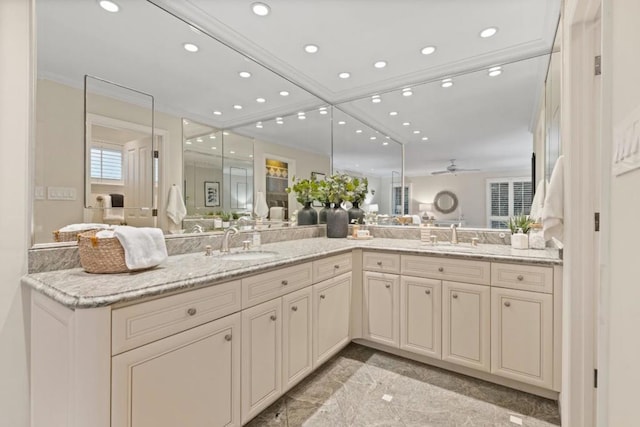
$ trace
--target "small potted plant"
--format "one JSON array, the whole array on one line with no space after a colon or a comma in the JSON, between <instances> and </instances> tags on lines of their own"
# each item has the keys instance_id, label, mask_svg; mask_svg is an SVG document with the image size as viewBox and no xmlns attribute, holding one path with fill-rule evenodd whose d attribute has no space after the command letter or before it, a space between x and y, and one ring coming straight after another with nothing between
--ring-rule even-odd
<instances>
[{"instance_id":1,"label":"small potted plant","mask_svg":"<svg viewBox=\"0 0 640 427\"><path fill-rule=\"evenodd\" d=\"M368 179L365 177L349 177L350 179L347 183L347 190L350 194L350 196L353 206L348 212L349 214L349 223L353 223L364 224L364 216L365 212L358 206L363 203L368 192Z\"/></svg>"},{"instance_id":2,"label":"small potted plant","mask_svg":"<svg viewBox=\"0 0 640 427\"><path fill-rule=\"evenodd\" d=\"M232 216L231 212L229 212L221 211L220 216L220 217L222 221L222 226L223 228L227 228L230 227L230 221Z\"/></svg>"},{"instance_id":3,"label":"small potted plant","mask_svg":"<svg viewBox=\"0 0 640 427\"><path fill-rule=\"evenodd\" d=\"M511 240L511 246L516 249L528 249L528 232L531 227L534 221L527 215L521 214L510 218L508 222L508 226L512 233Z\"/></svg>"},{"instance_id":4,"label":"small potted plant","mask_svg":"<svg viewBox=\"0 0 640 427\"><path fill-rule=\"evenodd\" d=\"M315 178L307 179L298 179L294 176L292 179L293 185L286 188L286 192L291 194L292 190L296 195L296 200L305 207L299 211L297 215L297 225L314 225L318 223L318 215L315 209L311 207L312 202L318 198L318 183Z\"/></svg>"},{"instance_id":5,"label":"small potted plant","mask_svg":"<svg viewBox=\"0 0 640 427\"><path fill-rule=\"evenodd\" d=\"M329 202L333 203L333 208L327 212L327 237L334 238L344 238L348 235L349 214L340 206L343 201L352 201L353 195L348 189L351 179L350 175L337 173L331 176L327 179L328 185L328 198Z\"/></svg>"},{"instance_id":6,"label":"small potted plant","mask_svg":"<svg viewBox=\"0 0 640 427\"><path fill-rule=\"evenodd\" d=\"M318 198L314 199L325 206L320 210L319 215L319 224L326 224L327 220L327 212L331 209L330 190L330 185L329 181L325 180L318 181L318 189L316 197Z\"/></svg>"}]
</instances>

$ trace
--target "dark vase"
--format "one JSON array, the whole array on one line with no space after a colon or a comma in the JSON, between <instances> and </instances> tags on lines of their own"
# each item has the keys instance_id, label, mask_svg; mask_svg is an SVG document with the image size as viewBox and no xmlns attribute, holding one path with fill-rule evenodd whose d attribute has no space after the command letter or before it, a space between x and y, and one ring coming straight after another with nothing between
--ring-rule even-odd
<instances>
[{"instance_id":1,"label":"dark vase","mask_svg":"<svg viewBox=\"0 0 640 427\"><path fill-rule=\"evenodd\" d=\"M311 206L311 202L306 202L303 209L300 210L297 215L297 225L314 225L318 223L318 214L316 210Z\"/></svg>"},{"instance_id":2,"label":"dark vase","mask_svg":"<svg viewBox=\"0 0 640 427\"><path fill-rule=\"evenodd\" d=\"M340 207L340 203L336 203L333 208L327 211L327 238L346 238L348 233L348 229L349 217L348 212Z\"/></svg>"},{"instance_id":3,"label":"dark vase","mask_svg":"<svg viewBox=\"0 0 640 427\"><path fill-rule=\"evenodd\" d=\"M327 222L327 213L331 208L331 203L325 203L323 208L319 211L319 224L326 224Z\"/></svg>"},{"instance_id":4,"label":"dark vase","mask_svg":"<svg viewBox=\"0 0 640 427\"><path fill-rule=\"evenodd\" d=\"M364 223L364 219L365 211L360 208L359 207L359 202L352 202L353 206L348 211L348 220L349 224L357 223L358 224L362 224Z\"/></svg>"}]
</instances>

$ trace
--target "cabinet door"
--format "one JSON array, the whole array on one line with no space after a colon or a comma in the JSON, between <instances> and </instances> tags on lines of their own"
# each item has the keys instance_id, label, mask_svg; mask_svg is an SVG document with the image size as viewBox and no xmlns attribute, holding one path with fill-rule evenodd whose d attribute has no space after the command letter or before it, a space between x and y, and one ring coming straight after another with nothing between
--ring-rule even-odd
<instances>
[{"instance_id":1,"label":"cabinet door","mask_svg":"<svg viewBox=\"0 0 640 427\"><path fill-rule=\"evenodd\" d=\"M492 306L492 373L524 382L547 388L551 388L553 384L553 317L552 295L534 292L497 288L492 288L491 292Z\"/></svg>"},{"instance_id":2,"label":"cabinet door","mask_svg":"<svg viewBox=\"0 0 640 427\"><path fill-rule=\"evenodd\" d=\"M363 338L383 344L395 347L399 347L399 336L400 332L399 321L399 309L400 281L397 275L379 273L364 271L363 276Z\"/></svg>"},{"instance_id":3,"label":"cabinet door","mask_svg":"<svg viewBox=\"0 0 640 427\"><path fill-rule=\"evenodd\" d=\"M308 287L282 297L283 331L282 363L283 381L283 392L285 392L311 372L312 368L312 288Z\"/></svg>"},{"instance_id":4,"label":"cabinet door","mask_svg":"<svg viewBox=\"0 0 640 427\"><path fill-rule=\"evenodd\" d=\"M242 316L242 419L243 425L273 402L280 396L282 375L281 366L282 342L281 299L277 298L243 311Z\"/></svg>"},{"instance_id":5,"label":"cabinet door","mask_svg":"<svg viewBox=\"0 0 640 427\"><path fill-rule=\"evenodd\" d=\"M193 427L226 426L240 426L240 314L235 314L206 324L118 355L112 358L112 427L173 427L182 425Z\"/></svg>"},{"instance_id":6,"label":"cabinet door","mask_svg":"<svg viewBox=\"0 0 640 427\"><path fill-rule=\"evenodd\" d=\"M332 279L313 285L313 342L314 368L318 366L335 354L350 341L350 316L351 294L351 274L347 273Z\"/></svg>"},{"instance_id":7,"label":"cabinet door","mask_svg":"<svg viewBox=\"0 0 640 427\"><path fill-rule=\"evenodd\" d=\"M405 350L439 359L441 358L441 282L437 280L404 276L401 278L400 297L400 348Z\"/></svg>"},{"instance_id":8,"label":"cabinet door","mask_svg":"<svg viewBox=\"0 0 640 427\"><path fill-rule=\"evenodd\" d=\"M442 353L443 360L483 371L490 371L490 286L443 281L442 286L443 333L442 342L443 346Z\"/></svg>"}]
</instances>

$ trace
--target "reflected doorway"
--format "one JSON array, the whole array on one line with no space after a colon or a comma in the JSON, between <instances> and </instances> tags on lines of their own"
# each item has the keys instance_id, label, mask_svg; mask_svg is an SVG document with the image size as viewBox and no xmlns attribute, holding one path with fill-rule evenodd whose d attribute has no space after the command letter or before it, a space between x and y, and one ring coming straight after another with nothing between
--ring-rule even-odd
<instances>
[{"instance_id":1,"label":"reflected doorway","mask_svg":"<svg viewBox=\"0 0 640 427\"><path fill-rule=\"evenodd\" d=\"M289 167L289 162L268 158L265 159L266 199L270 212L272 207L282 207L282 215L286 221L289 217L289 208L288 193L285 191L288 186L290 172Z\"/></svg>"}]
</instances>

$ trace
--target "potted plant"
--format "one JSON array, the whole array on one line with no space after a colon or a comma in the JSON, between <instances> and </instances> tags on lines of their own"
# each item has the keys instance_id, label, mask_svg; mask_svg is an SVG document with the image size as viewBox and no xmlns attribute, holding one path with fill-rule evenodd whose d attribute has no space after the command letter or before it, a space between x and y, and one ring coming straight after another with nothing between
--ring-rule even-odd
<instances>
[{"instance_id":1,"label":"potted plant","mask_svg":"<svg viewBox=\"0 0 640 427\"><path fill-rule=\"evenodd\" d=\"M532 225L534 221L527 215L521 214L510 218L508 222L508 226L512 233L511 240L511 246L516 249L528 249L528 236L527 234Z\"/></svg>"},{"instance_id":2,"label":"potted plant","mask_svg":"<svg viewBox=\"0 0 640 427\"><path fill-rule=\"evenodd\" d=\"M349 192L352 204L353 204L352 208L348 210L349 218L349 223L353 223L364 224L364 216L365 212L358 206L364 201L368 191L368 179L365 177L348 177L350 178L347 183L347 191Z\"/></svg>"},{"instance_id":3,"label":"potted plant","mask_svg":"<svg viewBox=\"0 0 640 427\"><path fill-rule=\"evenodd\" d=\"M296 199L300 204L304 205L304 208L298 212L297 219L298 225L314 225L318 223L318 215L314 208L311 207L312 202L317 199L318 189L318 183L315 178L307 179L298 179L295 177L292 178L293 185L286 188L286 192L291 194L292 190L296 195Z\"/></svg>"},{"instance_id":4,"label":"potted plant","mask_svg":"<svg viewBox=\"0 0 640 427\"><path fill-rule=\"evenodd\" d=\"M223 228L227 228L230 227L230 221L232 216L231 212L220 211L220 217L222 221L222 226Z\"/></svg>"},{"instance_id":5,"label":"potted plant","mask_svg":"<svg viewBox=\"0 0 640 427\"><path fill-rule=\"evenodd\" d=\"M330 185L329 181L323 179L323 180L318 182L318 188L316 201L317 201L325 206L320 210L319 215L319 224L326 224L327 220L327 213L331 208L331 202L329 194L330 190Z\"/></svg>"},{"instance_id":6,"label":"potted plant","mask_svg":"<svg viewBox=\"0 0 640 427\"><path fill-rule=\"evenodd\" d=\"M328 185L328 198L329 202L333 203L333 208L327 212L327 237L332 238L346 238L348 231L349 217L347 211L341 208L342 201L352 201L353 193L350 193L348 189L351 178L349 175L337 173L331 176L327 179Z\"/></svg>"}]
</instances>

